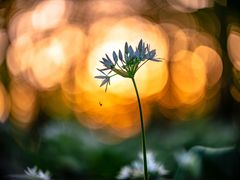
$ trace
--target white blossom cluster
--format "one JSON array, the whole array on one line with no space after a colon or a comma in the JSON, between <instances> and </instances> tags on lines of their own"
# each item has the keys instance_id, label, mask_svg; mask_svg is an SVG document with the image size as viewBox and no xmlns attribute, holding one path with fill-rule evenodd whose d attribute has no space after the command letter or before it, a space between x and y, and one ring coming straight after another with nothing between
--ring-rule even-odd
<instances>
[{"instance_id":1,"label":"white blossom cluster","mask_svg":"<svg viewBox=\"0 0 240 180\"><path fill-rule=\"evenodd\" d=\"M115 178L120 179L139 178L144 176L144 172L143 169L144 169L142 153L139 153L138 158L138 159L134 161L128 166L124 166L120 171L117 177ZM155 158L155 154L153 152L149 151L147 153L147 157L148 171L150 175L152 174L156 174L159 176L163 176L168 174L168 170L166 170L163 164L157 162Z\"/></svg>"},{"instance_id":2,"label":"white blossom cluster","mask_svg":"<svg viewBox=\"0 0 240 180\"><path fill-rule=\"evenodd\" d=\"M43 171L39 169L35 166L36 167L31 168L27 167L27 170L24 171L26 176L31 179L44 180L51 180L50 173L48 171L44 172Z\"/></svg>"}]
</instances>

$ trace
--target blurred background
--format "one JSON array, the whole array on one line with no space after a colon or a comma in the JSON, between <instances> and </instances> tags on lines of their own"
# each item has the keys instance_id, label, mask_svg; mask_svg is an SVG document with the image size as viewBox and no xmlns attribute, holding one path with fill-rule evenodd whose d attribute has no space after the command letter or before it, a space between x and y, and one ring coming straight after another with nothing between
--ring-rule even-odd
<instances>
[{"instance_id":1,"label":"blurred background","mask_svg":"<svg viewBox=\"0 0 240 180\"><path fill-rule=\"evenodd\" d=\"M157 56L165 60L160 63L148 63L137 72L136 79L142 101L147 134L147 149L154 151L158 160L170 171L169 178L173 178L178 166L173 153L183 149L187 150L196 145L215 147L233 146L238 143L240 88L240 6L239 1L212 0L112 0L0 0L0 164L0 178L13 174L22 174L25 168L35 166L50 171L54 179L114 179L121 168L134 160L141 149L140 126L135 94L130 80L119 77L113 79L107 93L99 86L100 82L93 77L98 74L96 68L102 65L99 61L106 53L111 54L113 50L123 49L125 41L134 46L142 39L157 51Z\"/></svg>"}]
</instances>

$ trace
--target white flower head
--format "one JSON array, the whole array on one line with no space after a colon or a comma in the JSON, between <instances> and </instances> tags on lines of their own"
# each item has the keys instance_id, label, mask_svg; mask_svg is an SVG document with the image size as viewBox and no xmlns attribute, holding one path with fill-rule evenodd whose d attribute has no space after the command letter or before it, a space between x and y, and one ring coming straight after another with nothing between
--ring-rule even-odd
<instances>
[{"instance_id":1,"label":"white flower head","mask_svg":"<svg viewBox=\"0 0 240 180\"><path fill-rule=\"evenodd\" d=\"M183 150L176 153L175 154L175 158L180 167L181 167L185 170L191 173L194 177L198 177L200 172L201 161L199 157L197 155L190 151L191 152L188 152L184 150Z\"/></svg>"},{"instance_id":2,"label":"white flower head","mask_svg":"<svg viewBox=\"0 0 240 180\"><path fill-rule=\"evenodd\" d=\"M51 180L50 174L47 170L45 173L41 170L39 169L35 166L32 168L27 167L27 170L24 171L26 176L33 179L46 180Z\"/></svg>"},{"instance_id":3,"label":"white flower head","mask_svg":"<svg viewBox=\"0 0 240 180\"><path fill-rule=\"evenodd\" d=\"M138 159L132 162L129 166L125 166L121 169L119 175L118 173L117 179L137 178L143 177L144 175L144 170L143 172L144 167L143 162L143 158L142 153L139 153L138 158ZM167 171L163 164L157 162L154 153L150 151L148 151L147 154L148 172L151 174L156 174L159 176L163 176L168 174L168 169Z\"/></svg>"},{"instance_id":4,"label":"white flower head","mask_svg":"<svg viewBox=\"0 0 240 180\"><path fill-rule=\"evenodd\" d=\"M127 179L130 175L132 172L132 171L131 167L125 166L121 169L121 170L118 176L117 175L117 179Z\"/></svg>"},{"instance_id":5,"label":"white flower head","mask_svg":"<svg viewBox=\"0 0 240 180\"><path fill-rule=\"evenodd\" d=\"M151 50L149 44L145 44L142 39L141 39L138 44L138 45L134 51L133 47L126 42L124 47L124 51L123 53L120 49L117 54L117 52L113 51L112 55L112 59L106 54L102 59L100 62L105 66L101 69L96 69L102 74L94 77L102 80L100 86L106 85L105 92L107 89L108 85L110 85L110 78L116 75L119 75L126 78L133 78L138 69L148 61L160 62L161 60L162 59L156 57L156 51L155 49Z\"/></svg>"}]
</instances>

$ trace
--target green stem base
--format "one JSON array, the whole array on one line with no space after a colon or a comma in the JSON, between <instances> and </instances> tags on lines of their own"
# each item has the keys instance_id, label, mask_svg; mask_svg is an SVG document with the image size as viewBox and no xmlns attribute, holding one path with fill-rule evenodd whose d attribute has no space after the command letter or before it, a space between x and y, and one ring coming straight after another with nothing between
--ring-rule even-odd
<instances>
[{"instance_id":1,"label":"green stem base","mask_svg":"<svg viewBox=\"0 0 240 180\"><path fill-rule=\"evenodd\" d=\"M148 180L148 176L147 163L146 146L145 133L144 126L143 115L142 110L141 103L137 87L134 77L132 78L131 78L133 83L137 98L139 110L140 115L141 127L142 143L143 156L144 166L144 180Z\"/></svg>"}]
</instances>

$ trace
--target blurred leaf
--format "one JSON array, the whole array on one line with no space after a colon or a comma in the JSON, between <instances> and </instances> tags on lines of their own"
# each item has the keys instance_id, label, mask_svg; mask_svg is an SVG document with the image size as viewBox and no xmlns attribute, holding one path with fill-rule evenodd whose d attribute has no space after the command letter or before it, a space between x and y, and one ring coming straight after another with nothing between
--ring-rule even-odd
<instances>
[{"instance_id":1,"label":"blurred leaf","mask_svg":"<svg viewBox=\"0 0 240 180\"><path fill-rule=\"evenodd\" d=\"M200 146L196 146L192 148L191 148L188 153L193 154L193 156L195 156L199 159L199 163L191 164L196 167L190 168L189 167L182 164L180 164L177 172L175 178L175 180L187 180L202 179L206 180L211 179L232 180L236 180L240 178L240 174L239 170L240 166L240 156L239 151L238 149L234 147L222 148L212 148ZM198 168L200 173L196 177L192 169L195 169ZM200 162L200 167L199 165Z\"/></svg>"}]
</instances>

